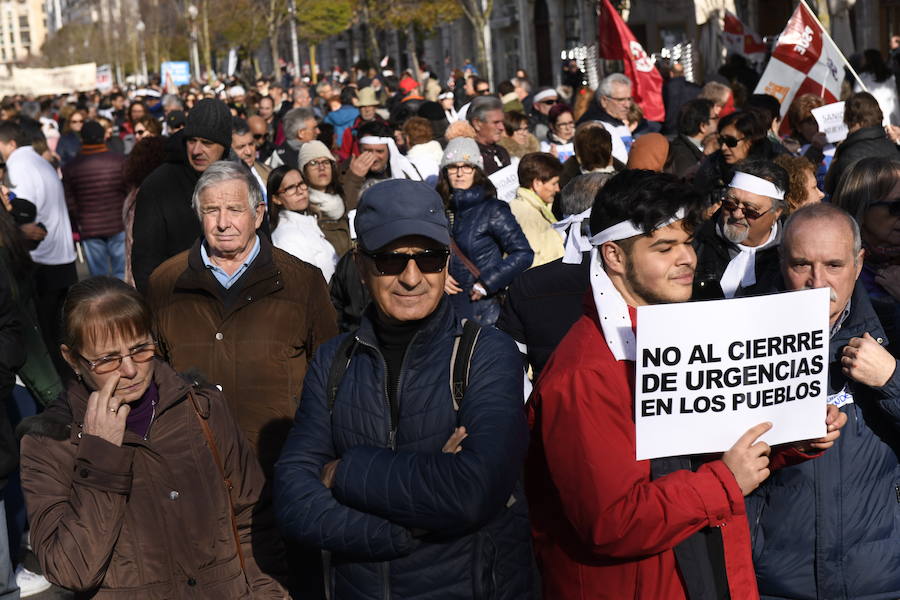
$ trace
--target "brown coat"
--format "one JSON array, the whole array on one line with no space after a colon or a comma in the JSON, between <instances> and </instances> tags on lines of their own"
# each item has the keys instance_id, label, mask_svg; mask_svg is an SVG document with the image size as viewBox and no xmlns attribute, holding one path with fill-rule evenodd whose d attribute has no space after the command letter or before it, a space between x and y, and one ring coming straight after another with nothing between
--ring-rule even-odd
<instances>
[{"instance_id":1,"label":"brown coat","mask_svg":"<svg viewBox=\"0 0 900 600\"><path fill-rule=\"evenodd\" d=\"M238 424L257 451L265 472L269 474L291 426L299 401L308 364L319 345L337 333L336 318L325 280L318 269L273 246L260 235L260 252L249 268L230 290L225 290L203 264L198 240L191 249L173 257L156 269L150 279L149 298L153 311L158 342L172 365L179 371L192 371L223 390ZM231 299L226 308L223 293Z\"/></svg>"},{"instance_id":2,"label":"brown coat","mask_svg":"<svg viewBox=\"0 0 900 600\"><path fill-rule=\"evenodd\" d=\"M264 476L250 448L227 409L223 396L216 389L194 387L164 362L156 360L154 378L159 390L159 403L147 439L127 430L121 448L81 431L90 390L74 381L56 404L22 424L21 475L31 529L31 544L47 578L60 586L83 592L80 597L162 600L205 598L287 598L284 588L262 571L283 574L283 553L267 495L263 496ZM223 480L198 420L198 412L208 423L233 488L231 493L245 564L245 578L237 554Z\"/></svg>"}]
</instances>

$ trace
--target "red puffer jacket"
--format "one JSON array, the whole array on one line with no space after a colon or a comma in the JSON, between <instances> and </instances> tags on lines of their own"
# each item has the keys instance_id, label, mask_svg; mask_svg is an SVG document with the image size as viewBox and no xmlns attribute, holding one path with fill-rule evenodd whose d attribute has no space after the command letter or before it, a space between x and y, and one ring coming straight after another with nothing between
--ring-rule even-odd
<instances>
[{"instance_id":1,"label":"red puffer jacket","mask_svg":"<svg viewBox=\"0 0 900 600\"><path fill-rule=\"evenodd\" d=\"M127 193L123 171L125 159L123 155L111 151L103 144L96 145L84 145L79 155L63 168L63 184L66 200L73 225L79 232L82 238L108 237L124 231L122 208Z\"/></svg>"}]
</instances>

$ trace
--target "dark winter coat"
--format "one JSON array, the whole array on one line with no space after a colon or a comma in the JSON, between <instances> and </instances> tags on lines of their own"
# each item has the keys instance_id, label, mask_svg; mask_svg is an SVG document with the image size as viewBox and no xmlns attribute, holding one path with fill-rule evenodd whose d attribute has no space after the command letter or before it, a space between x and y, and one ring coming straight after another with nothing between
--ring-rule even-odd
<instances>
[{"instance_id":1,"label":"dark winter coat","mask_svg":"<svg viewBox=\"0 0 900 600\"><path fill-rule=\"evenodd\" d=\"M669 167L669 171L680 178L684 179L689 171L698 165L704 159L704 153L693 141L686 136L679 134L669 143L669 154L667 160Z\"/></svg>"},{"instance_id":2,"label":"dark winter coat","mask_svg":"<svg viewBox=\"0 0 900 600\"><path fill-rule=\"evenodd\" d=\"M191 203L194 188L201 175L189 165L183 141L179 144L175 138L182 136L179 131L172 139L171 152L164 163L151 173L140 186L136 200L133 230L132 269L136 286L139 291L146 292L150 275L157 267L169 258L190 248L201 233L200 223Z\"/></svg>"},{"instance_id":3,"label":"dark winter coat","mask_svg":"<svg viewBox=\"0 0 900 600\"><path fill-rule=\"evenodd\" d=\"M159 360L153 374L160 395L149 431L144 438L126 429L121 447L82 431L90 390L74 380L64 395L41 415L27 419L18 427L22 438L22 486L28 510L31 544L48 580L79 593L78 598L149 600L252 598L283 599L287 593L270 575L285 573L283 547L273 521L271 504L257 460L235 423L220 392L214 388L197 388ZM207 422L231 487L227 488L197 415ZM230 517L229 493L234 507L237 534L244 563L243 573Z\"/></svg>"},{"instance_id":4,"label":"dark winter coat","mask_svg":"<svg viewBox=\"0 0 900 600\"><path fill-rule=\"evenodd\" d=\"M127 195L127 190L124 178L124 165L127 159L122 155L111 151L103 144L83 146L77 157L63 167L63 185L70 216L83 239L109 237L124 231L124 224L122 216L124 200Z\"/></svg>"},{"instance_id":5,"label":"dark winter coat","mask_svg":"<svg viewBox=\"0 0 900 600\"><path fill-rule=\"evenodd\" d=\"M533 268L518 276L510 286L496 326L511 336L518 343L525 346L529 364L533 369L535 382L555 349L571 327L583 315L585 295L590 286L589 272L590 260L586 252L580 264L565 264L561 259Z\"/></svg>"},{"instance_id":6,"label":"dark winter coat","mask_svg":"<svg viewBox=\"0 0 900 600\"><path fill-rule=\"evenodd\" d=\"M889 382L883 388L871 388L847 379L843 374L840 362L843 349L851 339L867 332L880 343L886 344L885 335L862 286L858 283L852 297L849 316L829 343L828 394L835 394L846 386L853 395L853 402L840 408L849 417L835 445L816 460L775 471L746 501L753 542L753 557L762 598L888 600L900 597L900 462L897 452L900 447L900 367L896 368Z\"/></svg>"},{"instance_id":7,"label":"dark winter coat","mask_svg":"<svg viewBox=\"0 0 900 600\"><path fill-rule=\"evenodd\" d=\"M15 373L26 360L22 323L10 288L5 278L0 278L0 493L5 486L6 476L17 469L18 459L17 445L6 409L6 403L10 402L12 390L15 384Z\"/></svg>"},{"instance_id":8,"label":"dark winter coat","mask_svg":"<svg viewBox=\"0 0 900 600\"><path fill-rule=\"evenodd\" d=\"M900 154L896 145L889 139L881 126L862 128L848 135L846 139L838 145L833 159L825 178L825 193L830 195L834 193L844 171L851 165L862 158L873 157L892 158L900 161Z\"/></svg>"},{"instance_id":9,"label":"dark winter coat","mask_svg":"<svg viewBox=\"0 0 900 600\"><path fill-rule=\"evenodd\" d=\"M332 598L470 600L474 598L531 599L531 550L526 505L518 482L528 438L522 402L522 364L512 339L493 328L482 328L472 358L467 387L458 412L454 412L449 383L449 364L455 338L462 334L462 327L449 302L443 301L435 314L414 336L403 360L398 387L399 413L397 429L392 431L384 360L368 314L355 336L360 341L336 392L333 410L329 412L326 388L327 375L343 336L331 340L318 351L304 383L303 397L292 430L276 468L275 499L283 534L332 553L326 579ZM442 447L456 426L465 426L468 434L458 455L442 453ZM340 458L331 490L320 482L323 465Z\"/></svg>"},{"instance_id":10,"label":"dark winter coat","mask_svg":"<svg viewBox=\"0 0 900 600\"><path fill-rule=\"evenodd\" d=\"M454 190L449 203L451 235L462 253L481 271L477 280L458 256L452 255L449 270L464 292L451 296L456 310L462 317L474 319L482 325L493 325L499 315L500 308L496 294L502 291L520 274L530 267L534 254L521 228L512 214L508 204L493 197L485 197L482 187L476 186L467 190ZM475 302L471 301L469 296L476 281L481 283L489 295Z\"/></svg>"},{"instance_id":11,"label":"dark winter coat","mask_svg":"<svg viewBox=\"0 0 900 600\"><path fill-rule=\"evenodd\" d=\"M697 254L697 265L694 277L693 300L724 299L720 281L731 260L730 250L737 251L736 245L719 235L716 224L721 220L721 210L698 229L694 238L694 247ZM737 296L748 296L763 293L773 289L780 278L779 253L779 242L771 246L757 252L755 256L755 264L756 284L747 288L739 288ZM779 236L782 231L779 226Z\"/></svg>"}]
</instances>

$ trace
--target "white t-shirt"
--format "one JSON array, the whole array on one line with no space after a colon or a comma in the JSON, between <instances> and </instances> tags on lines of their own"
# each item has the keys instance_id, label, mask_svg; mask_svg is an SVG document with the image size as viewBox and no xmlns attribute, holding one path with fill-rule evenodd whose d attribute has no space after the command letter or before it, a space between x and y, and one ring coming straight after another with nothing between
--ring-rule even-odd
<instances>
[{"instance_id":1,"label":"white t-shirt","mask_svg":"<svg viewBox=\"0 0 900 600\"><path fill-rule=\"evenodd\" d=\"M31 253L31 258L35 263L45 265L62 265L74 262L76 257L72 235L72 229L61 181L55 169L30 146L24 146L14 150L6 162L13 193L18 197L32 202L37 208L36 222L45 225L48 234Z\"/></svg>"}]
</instances>

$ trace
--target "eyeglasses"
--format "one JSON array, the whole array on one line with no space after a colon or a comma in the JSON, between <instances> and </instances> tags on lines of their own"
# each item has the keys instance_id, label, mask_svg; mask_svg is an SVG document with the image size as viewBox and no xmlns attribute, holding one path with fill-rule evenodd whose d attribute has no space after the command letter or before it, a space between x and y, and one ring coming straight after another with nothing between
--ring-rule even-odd
<instances>
[{"instance_id":1,"label":"eyeglasses","mask_svg":"<svg viewBox=\"0 0 900 600\"><path fill-rule=\"evenodd\" d=\"M460 173L468 175L474 173L474 166L466 164L464 165L450 165L446 167L448 174L455 174Z\"/></svg>"},{"instance_id":2,"label":"eyeglasses","mask_svg":"<svg viewBox=\"0 0 900 600\"><path fill-rule=\"evenodd\" d=\"M727 135L719 135L718 140L719 144L726 146L730 148L735 148L738 144L740 142L746 139L746 137L742 138L737 138L733 136Z\"/></svg>"},{"instance_id":3,"label":"eyeglasses","mask_svg":"<svg viewBox=\"0 0 900 600\"><path fill-rule=\"evenodd\" d=\"M373 260L375 268L380 275L395 276L403 273L407 267L409 260L414 260L419 271L425 274L432 274L441 272L445 267L450 251L446 249L429 249L416 253L400 253L394 252L372 253L363 251L361 253Z\"/></svg>"},{"instance_id":4,"label":"eyeglasses","mask_svg":"<svg viewBox=\"0 0 900 600\"><path fill-rule=\"evenodd\" d=\"M576 126L574 121L569 121L567 122L557 122L556 125L559 129L560 128L566 127L567 128Z\"/></svg>"},{"instance_id":5,"label":"eyeglasses","mask_svg":"<svg viewBox=\"0 0 900 600\"><path fill-rule=\"evenodd\" d=\"M478 89L477 88L476 93L480 95L485 95L490 93L490 89L488 88L483 88L482 89Z\"/></svg>"},{"instance_id":6,"label":"eyeglasses","mask_svg":"<svg viewBox=\"0 0 900 600\"><path fill-rule=\"evenodd\" d=\"M263 139L265 139L267 135L266 133L263 133L259 134L253 134L253 138L258 140Z\"/></svg>"},{"instance_id":7,"label":"eyeglasses","mask_svg":"<svg viewBox=\"0 0 900 600\"><path fill-rule=\"evenodd\" d=\"M755 220L766 214L772 210L772 208L762 212L743 206L739 204L729 197L725 197L722 204L722 208L727 211L732 213L739 209L740 209L746 218L750 220Z\"/></svg>"},{"instance_id":8,"label":"eyeglasses","mask_svg":"<svg viewBox=\"0 0 900 600\"><path fill-rule=\"evenodd\" d=\"M324 159L320 159L312 160L307 163L306 162L307 166L314 168L323 167L323 168L331 166L331 160L323 158Z\"/></svg>"},{"instance_id":9,"label":"eyeglasses","mask_svg":"<svg viewBox=\"0 0 900 600\"><path fill-rule=\"evenodd\" d=\"M604 96L604 97L613 102L622 103L629 103L633 100L631 96L618 98L611 96Z\"/></svg>"},{"instance_id":10,"label":"eyeglasses","mask_svg":"<svg viewBox=\"0 0 900 600\"><path fill-rule=\"evenodd\" d=\"M304 182L300 182L288 186L276 192L280 195L293 194L299 193L300 189L307 190L307 186Z\"/></svg>"},{"instance_id":11,"label":"eyeglasses","mask_svg":"<svg viewBox=\"0 0 900 600\"><path fill-rule=\"evenodd\" d=\"M156 354L156 347L154 342L148 342L137 347L129 353L122 356L112 356L102 357L93 361L79 354L79 355L88 365L91 371L98 375L112 372L120 368L125 358L130 358L136 363L145 363L151 360Z\"/></svg>"},{"instance_id":12,"label":"eyeglasses","mask_svg":"<svg viewBox=\"0 0 900 600\"><path fill-rule=\"evenodd\" d=\"M70 124L80 124L84 123L84 120L82 119L70 119Z\"/></svg>"}]
</instances>

